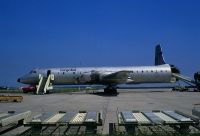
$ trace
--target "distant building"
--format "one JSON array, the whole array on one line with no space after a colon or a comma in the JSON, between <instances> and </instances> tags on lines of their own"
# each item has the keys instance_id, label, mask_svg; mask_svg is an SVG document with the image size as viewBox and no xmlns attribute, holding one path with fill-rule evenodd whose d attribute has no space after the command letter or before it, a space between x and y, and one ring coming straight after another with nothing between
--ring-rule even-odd
<instances>
[{"instance_id":1,"label":"distant building","mask_svg":"<svg viewBox=\"0 0 200 136\"><path fill-rule=\"evenodd\" d=\"M0 86L0 90L7 90L9 88L6 86Z\"/></svg>"}]
</instances>

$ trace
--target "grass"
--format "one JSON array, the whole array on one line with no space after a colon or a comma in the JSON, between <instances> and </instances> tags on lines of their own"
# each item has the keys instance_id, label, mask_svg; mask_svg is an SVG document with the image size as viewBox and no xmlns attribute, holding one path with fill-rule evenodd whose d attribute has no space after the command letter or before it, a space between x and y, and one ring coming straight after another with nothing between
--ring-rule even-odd
<instances>
[{"instance_id":1,"label":"grass","mask_svg":"<svg viewBox=\"0 0 200 136\"><path fill-rule=\"evenodd\" d=\"M52 90L50 90L50 92L55 93L61 93L76 92L87 92L97 90L93 88L80 88L82 89L76 88L56 88ZM8 94L12 93L15 94L16 93L20 93L18 94L23 93L23 91L18 89L16 90L0 90L0 94L3 93L10 93Z\"/></svg>"},{"instance_id":2,"label":"grass","mask_svg":"<svg viewBox=\"0 0 200 136\"><path fill-rule=\"evenodd\" d=\"M22 90L0 90L0 93L23 93Z\"/></svg>"}]
</instances>

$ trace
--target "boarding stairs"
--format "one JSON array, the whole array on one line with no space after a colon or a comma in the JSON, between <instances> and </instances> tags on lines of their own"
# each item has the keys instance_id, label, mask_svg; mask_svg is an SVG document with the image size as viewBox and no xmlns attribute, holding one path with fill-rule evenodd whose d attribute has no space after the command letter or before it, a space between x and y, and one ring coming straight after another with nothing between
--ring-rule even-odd
<instances>
[{"instance_id":1,"label":"boarding stairs","mask_svg":"<svg viewBox=\"0 0 200 136\"><path fill-rule=\"evenodd\" d=\"M54 75L52 74L47 75L49 76L44 76L40 74L39 77L39 84L37 85L37 89L36 94L46 94L48 90L52 90L53 88L51 81L55 80L54 79Z\"/></svg>"},{"instance_id":2,"label":"boarding stairs","mask_svg":"<svg viewBox=\"0 0 200 136\"><path fill-rule=\"evenodd\" d=\"M175 77L175 78L180 80L192 86L196 86L197 85L195 81L188 77L184 76L180 74L174 73L172 73L172 76Z\"/></svg>"}]
</instances>

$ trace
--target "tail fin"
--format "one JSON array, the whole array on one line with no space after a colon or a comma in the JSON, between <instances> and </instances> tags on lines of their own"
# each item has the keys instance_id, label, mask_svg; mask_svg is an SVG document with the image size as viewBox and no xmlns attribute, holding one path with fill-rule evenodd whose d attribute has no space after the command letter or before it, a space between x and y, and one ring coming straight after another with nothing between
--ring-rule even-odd
<instances>
[{"instance_id":1,"label":"tail fin","mask_svg":"<svg viewBox=\"0 0 200 136\"><path fill-rule=\"evenodd\" d=\"M157 45L155 49L155 65L159 65L166 64L163 56L161 46L159 45Z\"/></svg>"}]
</instances>

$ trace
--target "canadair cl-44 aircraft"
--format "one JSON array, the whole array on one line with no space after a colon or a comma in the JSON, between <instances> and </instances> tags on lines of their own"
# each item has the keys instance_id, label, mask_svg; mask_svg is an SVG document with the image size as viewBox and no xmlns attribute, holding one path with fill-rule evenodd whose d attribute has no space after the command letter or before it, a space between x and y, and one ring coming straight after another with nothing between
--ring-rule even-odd
<instances>
[{"instance_id":1,"label":"canadair cl-44 aircraft","mask_svg":"<svg viewBox=\"0 0 200 136\"><path fill-rule=\"evenodd\" d=\"M176 78L175 78L172 73L179 74L179 70L172 65L166 64L162 54L162 51L160 45L157 45L155 49L155 66L140 66L134 67L136 66L110 67L87 67L65 68L57 68L37 69L31 70L29 73L19 78L18 82L31 85L32 89L38 94L48 92L48 90L52 89L53 85L78 85L82 84L83 85L98 84L105 85L104 92L117 92L117 84L127 84L150 83L167 83L176 82ZM26 90L27 88L23 89Z\"/></svg>"}]
</instances>

